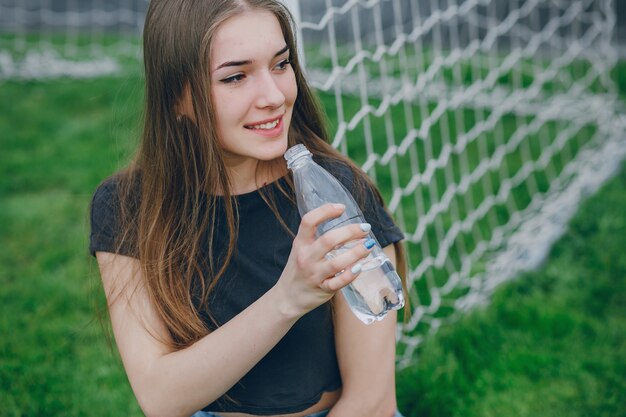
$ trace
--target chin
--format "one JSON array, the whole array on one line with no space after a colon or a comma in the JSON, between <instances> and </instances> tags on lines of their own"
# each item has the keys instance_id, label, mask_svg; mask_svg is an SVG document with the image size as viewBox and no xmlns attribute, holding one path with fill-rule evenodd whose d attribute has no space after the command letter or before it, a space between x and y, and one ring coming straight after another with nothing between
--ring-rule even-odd
<instances>
[{"instance_id":1,"label":"chin","mask_svg":"<svg viewBox=\"0 0 626 417\"><path fill-rule=\"evenodd\" d=\"M278 158L282 158L286 151L288 147L288 143L287 138L285 138L271 144L265 144L261 150L257 159L265 161L270 161Z\"/></svg>"}]
</instances>

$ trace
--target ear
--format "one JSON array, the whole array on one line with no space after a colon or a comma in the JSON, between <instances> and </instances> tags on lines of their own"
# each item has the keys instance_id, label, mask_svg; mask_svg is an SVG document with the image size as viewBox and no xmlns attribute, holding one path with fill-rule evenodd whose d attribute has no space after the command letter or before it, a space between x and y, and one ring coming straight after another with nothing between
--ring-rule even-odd
<instances>
[{"instance_id":1,"label":"ear","mask_svg":"<svg viewBox=\"0 0 626 417\"><path fill-rule=\"evenodd\" d=\"M180 119L180 117L186 117L192 120L195 120L193 105L189 83L187 81L184 88L181 96L176 103L175 108L177 119Z\"/></svg>"}]
</instances>

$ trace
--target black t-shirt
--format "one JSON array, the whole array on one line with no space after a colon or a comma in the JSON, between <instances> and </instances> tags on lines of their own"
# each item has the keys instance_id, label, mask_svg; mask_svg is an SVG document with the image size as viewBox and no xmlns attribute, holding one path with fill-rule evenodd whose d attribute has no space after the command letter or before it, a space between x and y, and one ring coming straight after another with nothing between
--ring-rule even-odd
<instances>
[{"instance_id":1,"label":"black t-shirt","mask_svg":"<svg viewBox=\"0 0 626 417\"><path fill-rule=\"evenodd\" d=\"M302 411L318 402L323 392L336 390L342 385L336 357L330 304L326 303L303 316L264 358L251 369L240 381L227 392L228 398L222 398L204 408L205 411L250 413L260 415L284 414ZM218 282L210 296L209 307L212 317L220 324L224 324L259 298L275 284L286 264L292 245L292 239L257 191L236 196L239 212L239 227L235 253L224 275ZM96 191L92 200L90 250L93 255L96 251L116 252L115 240L119 235L117 228L119 208L116 179L108 179ZM367 193L366 202L362 208L366 220L372 224L372 231L382 247L401 240L404 236L372 193ZM284 178L266 186L276 198L277 208L283 220L295 235L301 222L297 207L276 188L280 182L287 189ZM228 233L222 199L217 199L217 227L213 244L214 256L219 256L228 243ZM335 168L326 166L350 190L355 185L348 167ZM126 247L116 251L133 257L134 249ZM210 329L216 328L207 316L205 322ZM216 378L221 375L207 375L207 383ZM207 244L202 253L208 253Z\"/></svg>"}]
</instances>

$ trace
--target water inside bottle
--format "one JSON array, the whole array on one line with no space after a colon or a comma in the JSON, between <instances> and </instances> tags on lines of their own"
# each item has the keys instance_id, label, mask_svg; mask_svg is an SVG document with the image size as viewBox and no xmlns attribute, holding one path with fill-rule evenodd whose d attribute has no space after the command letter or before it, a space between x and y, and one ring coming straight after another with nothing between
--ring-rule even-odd
<instances>
[{"instance_id":1,"label":"water inside bottle","mask_svg":"<svg viewBox=\"0 0 626 417\"><path fill-rule=\"evenodd\" d=\"M371 253L361 262L362 268L360 274L351 284L343 288L342 291L355 315L362 321L367 324L383 319L389 310L399 309L404 305L404 301L401 288L396 288L391 282L400 282L396 272L387 257L383 255L375 256ZM350 242L330 252L327 256L330 260L358 244L362 244L361 240Z\"/></svg>"},{"instance_id":2,"label":"water inside bottle","mask_svg":"<svg viewBox=\"0 0 626 417\"><path fill-rule=\"evenodd\" d=\"M384 255L379 256L375 256L371 252L364 261L361 261L362 269L363 272L368 271L377 267L381 265L383 261L387 259ZM363 244L366 240L354 240L334 249L326 255L326 259L332 259L353 248L358 244Z\"/></svg>"}]
</instances>

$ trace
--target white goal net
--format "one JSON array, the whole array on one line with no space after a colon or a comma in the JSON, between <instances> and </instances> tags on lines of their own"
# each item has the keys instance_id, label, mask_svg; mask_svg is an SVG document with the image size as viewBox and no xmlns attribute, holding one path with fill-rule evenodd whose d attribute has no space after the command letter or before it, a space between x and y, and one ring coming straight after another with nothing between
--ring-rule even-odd
<instances>
[{"instance_id":1,"label":"white goal net","mask_svg":"<svg viewBox=\"0 0 626 417\"><path fill-rule=\"evenodd\" d=\"M400 367L412 363L423 337L477 305L486 302L496 285L540 264L575 210L581 198L597 189L617 168L626 154L625 122L611 74L618 57L612 42L616 18L612 0L284 0L296 16L302 58L309 78L321 96L333 131L333 145L356 161L379 186L405 236L410 264L411 320L398 326ZM10 79L95 76L137 66L138 40L147 1L132 2L61 0L0 1L0 81Z\"/></svg>"},{"instance_id":2,"label":"white goal net","mask_svg":"<svg viewBox=\"0 0 626 417\"><path fill-rule=\"evenodd\" d=\"M626 153L623 118L618 111L617 91L610 75L618 56L611 42L616 18L611 0L327 0L318 2L289 0L298 19L307 73L322 97L335 132L333 145L349 155L377 182L405 235L410 263L410 288L412 316L408 323L399 325L399 367L409 365L415 358L415 351L425 336L477 305L486 302L495 287L544 260L553 241L560 235L582 196L596 189L615 170Z\"/></svg>"}]
</instances>

